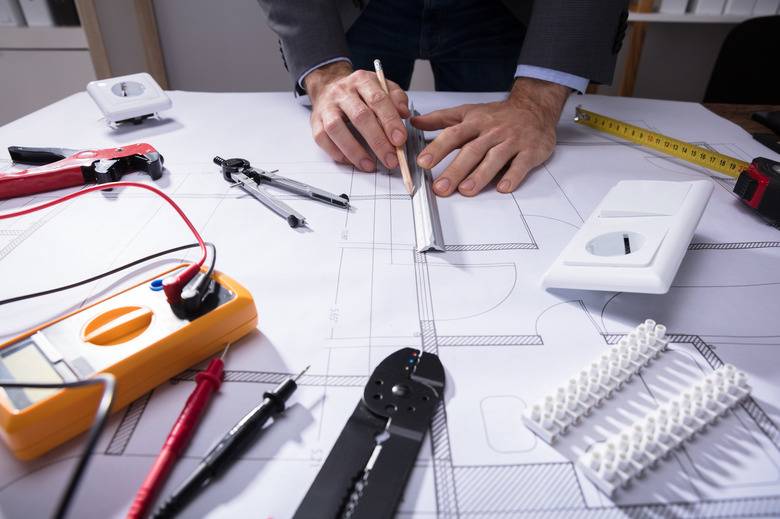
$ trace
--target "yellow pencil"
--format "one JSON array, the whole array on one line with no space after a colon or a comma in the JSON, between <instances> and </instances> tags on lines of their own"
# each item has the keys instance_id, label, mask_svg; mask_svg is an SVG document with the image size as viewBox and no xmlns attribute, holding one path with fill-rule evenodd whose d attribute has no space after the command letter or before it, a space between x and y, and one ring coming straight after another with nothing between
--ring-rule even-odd
<instances>
[{"instance_id":1,"label":"yellow pencil","mask_svg":"<svg viewBox=\"0 0 780 519\"><path fill-rule=\"evenodd\" d=\"M405 187L411 196L413 193L413 184L411 179L411 175L403 146L396 146L396 151ZM375 69L381 85L384 91L389 95L389 92L383 71L381 61L377 59L374 62Z\"/></svg>"}]
</instances>

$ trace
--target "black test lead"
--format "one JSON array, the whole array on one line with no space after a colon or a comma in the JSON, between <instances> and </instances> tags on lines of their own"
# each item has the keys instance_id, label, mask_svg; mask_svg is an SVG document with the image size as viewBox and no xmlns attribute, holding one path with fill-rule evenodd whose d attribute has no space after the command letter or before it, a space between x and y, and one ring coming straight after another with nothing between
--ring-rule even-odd
<instances>
[{"instance_id":1,"label":"black test lead","mask_svg":"<svg viewBox=\"0 0 780 519\"><path fill-rule=\"evenodd\" d=\"M297 382L309 368L309 366L294 378L288 378L271 391L263 394L264 400L239 421L219 442L206 456L189 476L174 491L171 495L155 512L152 517L157 518L173 517L180 509L184 507L197 492L224 469L262 429L267 420L276 414L284 411L286 402L297 388Z\"/></svg>"}]
</instances>

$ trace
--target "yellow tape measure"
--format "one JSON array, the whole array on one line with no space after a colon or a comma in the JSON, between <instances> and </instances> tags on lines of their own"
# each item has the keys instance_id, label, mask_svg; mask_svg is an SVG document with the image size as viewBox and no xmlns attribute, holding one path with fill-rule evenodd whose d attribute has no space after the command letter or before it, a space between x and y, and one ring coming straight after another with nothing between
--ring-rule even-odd
<instances>
[{"instance_id":1,"label":"yellow tape measure","mask_svg":"<svg viewBox=\"0 0 780 519\"><path fill-rule=\"evenodd\" d=\"M607 117L584 110L577 106L574 120L579 123L642 145L661 152L713 170L735 178L739 177L740 173L749 169L750 163L660 134Z\"/></svg>"}]
</instances>

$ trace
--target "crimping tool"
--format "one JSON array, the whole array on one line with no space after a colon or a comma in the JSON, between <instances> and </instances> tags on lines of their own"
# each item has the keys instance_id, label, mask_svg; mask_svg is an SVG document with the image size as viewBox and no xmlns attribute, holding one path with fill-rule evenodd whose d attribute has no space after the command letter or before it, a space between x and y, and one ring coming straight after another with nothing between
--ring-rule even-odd
<instances>
[{"instance_id":1,"label":"crimping tool","mask_svg":"<svg viewBox=\"0 0 780 519\"><path fill-rule=\"evenodd\" d=\"M265 189L261 187L261 183L267 183L297 194L305 196L340 207L349 208L349 199L346 194L336 195L301 182L278 175L273 171L269 172L261 169L251 167L250 162L241 158L224 159L218 156L213 159L214 164L221 166L224 179L234 185L238 186L287 220L291 228L305 223L305 217L272 195Z\"/></svg>"},{"instance_id":2,"label":"crimping tool","mask_svg":"<svg viewBox=\"0 0 780 519\"><path fill-rule=\"evenodd\" d=\"M162 177L163 157L151 146L145 142L122 147L99 150L76 150L60 148L42 148L13 146L8 148L11 158L15 163L39 166L19 172L8 172L0 173L0 199L26 195L85 184L97 183L99 184L120 181L123 174L135 171L147 172L155 181Z\"/></svg>"},{"instance_id":3,"label":"crimping tool","mask_svg":"<svg viewBox=\"0 0 780 519\"><path fill-rule=\"evenodd\" d=\"M405 347L391 354L377 366L365 387L363 395L295 514L294 519L392 519L434 413L443 395L445 380L444 368L436 355Z\"/></svg>"}]
</instances>

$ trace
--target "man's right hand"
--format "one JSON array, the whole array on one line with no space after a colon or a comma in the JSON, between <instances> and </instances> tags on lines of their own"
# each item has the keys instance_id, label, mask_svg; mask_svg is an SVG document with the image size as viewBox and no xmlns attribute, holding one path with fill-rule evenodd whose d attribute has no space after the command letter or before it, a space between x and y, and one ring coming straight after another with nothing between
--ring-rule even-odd
<instances>
[{"instance_id":1,"label":"man's right hand","mask_svg":"<svg viewBox=\"0 0 780 519\"><path fill-rule=\"evenodd\" d=\"M339 162L353 165L366 172L374 171L375 165L373 158L348 128L347 123L351 123L364 139L374 153L389 170L399 166L395 146L404 144L407 134L403 119L410 117L407 94L395 83L387 80L389 96L383 90L376 73L363 70L354 71L347 61L338 61L316 69L307 75L303 82L312 104L311 124L314 140L330 157Z\"/></svg>"}]
</instances>

